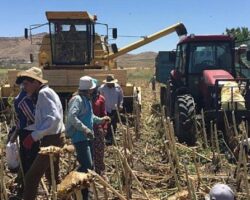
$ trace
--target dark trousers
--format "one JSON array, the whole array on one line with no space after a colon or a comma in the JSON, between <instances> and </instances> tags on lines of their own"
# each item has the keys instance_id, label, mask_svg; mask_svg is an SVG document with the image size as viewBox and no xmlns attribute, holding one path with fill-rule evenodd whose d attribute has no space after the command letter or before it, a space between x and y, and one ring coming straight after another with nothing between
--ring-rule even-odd
<instances>
[{"instance_id":1,"label":"dark trousers","mask_svg":"<svg viewBox=\"0 0 250 200\"><path fill-rule=\"evenodd\" d=\"M74 144L77 155L77 161L78 161L80 165L77 171L82 172L88 173L87 172L88 169L93 169L92 152L91 142L86 140L84 141L78 142ZM83 200L88 200L88 188L84 189L82 191Z\"/></svg>"},{"instance_id":2,"label":"dark trousers","mask_svg":"<svg viewBox=\"0 0 250 200\"><path fill-rule=\"evenodd\" d=\"M104 132L102 128L94 128L94 131L95 137L93 141L93 154L94 166L95 170L98 174L102 175L105 169L104 158L104 150L105 146L104 141Z\"/></svg>"},{"instance_id":3,"label":"dark trousers","mask_svg":"<svg viewBox=\"0 0 250 200\"><path fill-rule=\"evenodd\" d=\"M44 173L51 186L50 167L50 160L48 155L42 155L38 154L35 159L31 167L25 176L25 177L24 200L34 200L36 197L38 186L41 179ZM49 135L44 137L41 141L41 147L46 147L52 145L59 147L62 147L64 143L64 138L60 135L62 134L57 134L55 135ZM59 155L54 157L54 164L55 178L58 185L59 182Z\"/></svg>"},{"instance_id":4,"label":"dark trousers","mask_svg":"<svg viewBox=\"0 0 250 200\"><path fill-rule=\"evenodd\" d=\"M31 166L36 157L39 150L39 146L40 142L39 141L34 143L31 149L27 149L23 146L23 142L26 137L31 134L32 131L22 130L21 129L19 133L20 145L20 157L23 170L24 174L25 175Z\"/></svg>"},{"instance_id":5,"label":"dark trousers","mask_svg":"<svg viewBox=\"0 0 250 200\"><path fill-rule=\"evenodd\" d=\"M111 123L108 124L107 133L105 139L112 142L113 144L113 139L111 125L113 126L114 133L115 135L117 127L118 119L117 112L116 110L112 110L111 113L107 113L107 114L111 119Z\"/></svg>"}]
</instances>

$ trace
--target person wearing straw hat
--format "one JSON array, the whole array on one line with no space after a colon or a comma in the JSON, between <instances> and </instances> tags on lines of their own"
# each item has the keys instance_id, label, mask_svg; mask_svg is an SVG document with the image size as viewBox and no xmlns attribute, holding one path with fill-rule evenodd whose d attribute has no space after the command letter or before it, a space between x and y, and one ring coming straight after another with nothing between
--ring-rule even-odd
<instances>
[{"instance_id":1,"label":"person wearing straw hat","mask_svg":"<svg viewBox=\"0 0 250 200\"><path fill-rule=\"evenodd\" d=\"M90 76L84 76L80 78L78 92L70 100L68 104L68 109L66 125L66 136L70 137L72 142L75 147L78 161L80 165L78 169L79 172L87 172L88 169L93 169L92 153L91 144L94 138L93 125L96 124L101 124L106 122L110 120L108 116L100 117L95 116L93 112L92 104L91 100L93 95L93 92L96 87L96 83L92 79ZM89 194L88 193L88 188L82 190L82 195L84 200L88 198Z\"/></svg>"},{"instance_id":2,"label":"person wearing straw hat","mask_svg":"<svg viewBox=\"0 0 250 200\"><path fill-rule=\"evenodd\" d=\"M53 145L55 146L62 147L64 143L63 138L63 133L65 129L63 121L63 110L61 102L57 93L47 85L48 81L43 78L41 68L33 67L17 74L16 84L22 84L25 92L30 96L35 99L36 104L35 115L35 121L33 125L25 129L32 130L31 134L26 137L23 142L23 146L27 149L31 149L35 141L40 141L40 147L45 147ZM32 165L25 176L24 200L32 200L36 198L37 191L39 183L43 175L45 175L51 185L50 166L50 161L48 155L42 155L38 154L35 159ZM59 183L59 155L55 157L54 163L55 177L57 183Z\"/></svg>"},{"instance_id":3,"label":"person wearing straw hat","mask_svg":"<svg viewBox=\"0 0 250 200\"><path fill-rule=\"evenodd\" d=\"M113 143L113 138L111 126L112 125L114 133L115 134L116 133L117 123L118 121L117 110L119 111L123 109L123 91L121 87L118 83L118 80L114 78L115 77L111 74L109 75L107 75L106 79L102 82L105 83L101 85L99 89L101 95L104 96L105 100L105 106L107 113L107 114L111 119L111 124L108 125L107 133L106 138L106 145L112 145Z\"/></svg>"}]
</instances>

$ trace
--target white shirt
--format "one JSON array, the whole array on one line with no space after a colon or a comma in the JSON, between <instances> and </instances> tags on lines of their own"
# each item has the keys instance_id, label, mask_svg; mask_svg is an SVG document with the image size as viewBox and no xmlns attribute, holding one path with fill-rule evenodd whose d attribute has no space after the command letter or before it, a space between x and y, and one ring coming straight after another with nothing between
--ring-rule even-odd
<instances>
[{"instance_id":1,"label":"white shirt","mask_svg":"<svg viewBox=\"0 0 250 200\"><path fill-rule=\"evenodd\" d=\"M47 86L44 86L39 92L36 106L35 115L35 131L32 132L32 138L36 141L37 141L43 138L44 136L57 134L63 132L65 129L63 121L63 110L61 102L58 95L55 93L56 92Z\"/></svg>"},{"instance_id":2,"label":"white shirt","mask_svg":"<svg viewBox=\"0 0 250 200\"><path fill-rule=\"evenodd\" d=\"M110 113L113 111L111 110L116 110L116 105L119 109L119 107L122 107L123 101L123 93L122 89L119 84L115 83L114 86L115 87L110 88L105 84L101 85L99 89L101 95L104 96L105 100L105 107L107 112Z\"/></svg>"}]
</instances>

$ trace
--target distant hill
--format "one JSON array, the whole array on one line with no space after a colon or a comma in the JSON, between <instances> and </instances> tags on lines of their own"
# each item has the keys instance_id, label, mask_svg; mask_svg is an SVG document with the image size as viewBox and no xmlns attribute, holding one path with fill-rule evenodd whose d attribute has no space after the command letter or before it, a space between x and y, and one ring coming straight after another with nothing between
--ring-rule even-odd
<instances>
[{"instance_id":1,"label":"distant hill","mask_svg":"<svg viewBox=\"0 0 250 200\"><path fill-rule=\"evenodd\" d=\"M36 55L38 55L39 45L33 44L31 44L31 41L26 39L23 37L0 37L0 64L1 66L5 65L7 66L20 63L24 63L29 61L31 52L34 56L35 61L37 59ZM154 60L157 54L156 52L142 52L144 53L136 54L126 54L122 56L121 56L116 59L119 67L125 68L132 67L153 67L154 63ZM33 43L39 43L41 40L42 35L44 35L44 33L35 36L36 40L33 40Z\"/></svg>"},{"instance_id":2,"label":"distant hill","mask_svg":"<svg viewBox=\"0 0 250 200\"><path fill-rule=\"evenodd\" d=\"M126 68L137 67L153 67L154 65L154 61L157 54L156 52L142 52L144 53L134 54L126 54L121 56L116 59L117 61L118 66L122 68L122 67Z\"/></svg>"},{"instance_id":3,"label":"distant hill","mask_svg":"<svg viewBox=\"0 0 250 200\"><path fill-rule=\"evenodd\" d=\"M32 45L30 41L31 40L27 40L21 37L0 37L0 62L6 62L10 61L12 62L29 61L29 57L30 53L35 54L38 52L39 46L37 45Z\"/></svg>"}]
</instances>

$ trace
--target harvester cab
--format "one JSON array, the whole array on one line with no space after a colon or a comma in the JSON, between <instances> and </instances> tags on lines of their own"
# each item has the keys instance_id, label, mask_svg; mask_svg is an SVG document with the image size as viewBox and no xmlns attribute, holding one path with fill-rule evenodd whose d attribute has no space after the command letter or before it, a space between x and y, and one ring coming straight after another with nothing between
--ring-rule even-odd
<instances>
[{"instance_id":1,"label":"harvester cab","mask_svg":"<svg viewBox=\"0 0 250 200\"><path fill-rule=\"evenodd\" d=\"M191 35L181 39L177 46L175 64L168 67L169 74L167 79L164 80L165 86L161 90L163 96L162 101L166 108L166 114L174 120L175 132L180 142L185 142L190 145L194 145L196 141L197 125L197 117L202 115L208 130L210 127L210 121L216 122L219 128L224 129L225 127L220 127L220 122L224 123L224 113L226 113L230 123L232 111L234 111L236 122L241 121L242 117L249 119L250 108L246 107L250 102L249 95L249 80L239 75L240 68L235 67L235 57L234 38L226 35L207 35L201 36Z\"/></svg>"},{"instance_id":2,"label":"harvester cab","mask_svg":"<svg viewBox=\"0 0 250 200\"><path fill-rule=\"evenodd\" d=\"M69 67L74 68L78 68L76 67L87 69L89 68L94 69L99 69L105 66L107 63L100 62L100 58L108 54L111 49L108 43L108 33L109 29L107 24L98 23L96 15L92 16L87 12L46 12L46 16L48 21L45 25L49 25L49 34L44 35L38 58L39 62L39 65L44 68L55 68L60 69ZM100 25L104 26L105 31L102 35L95 33L96 25ZM41 27L40 25L34 25L36 26L31 26L29 30L25 28L25 37L28 38L28 32L30 32L34 29ZM113 29L113 38L117 38L117 29Z\"/></svg>"},{"instance_id":3,"label":"harvester cab","mask_svg":"<svg viewBox=\"0 0 250 200\"><path fill-rule=\"evenodd\" d=\"M83 20L75 19L71 19L63 20L58 17L60 16L53 16L53 13L47 12L46 14L49 21L49 28L50 32L49 36L51 40L51 56L52 60L50 65L48 61L44 63L41 61L40 65L46 65L50 66L51 64L58 65L81 65L90 64L90 61L93 60L94 26L95 19L86 14L86 20L83 16Z\"/></svg>"}]
</instances>

